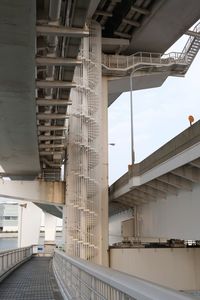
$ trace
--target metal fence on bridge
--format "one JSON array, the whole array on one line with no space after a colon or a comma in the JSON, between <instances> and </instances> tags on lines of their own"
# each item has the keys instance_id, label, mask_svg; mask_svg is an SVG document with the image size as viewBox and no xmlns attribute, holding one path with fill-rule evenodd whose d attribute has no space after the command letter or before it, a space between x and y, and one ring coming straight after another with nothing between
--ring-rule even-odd
<instances>
[{"instance_id":1,"label":"metal fence on bridge","mask_svg":"<svg viewBox=\"0 0 200 300\"><path fill-rule=\"evenodd\" d=\"M64 299L103 300L177 300L182 300L195 299L192 297L175 291L129 275L98 265L92 263L81 259L69 257L61 251L55 250L53 261L53 266L55 275L62 292Z\"/></svg>"},{"instance_id":2,"label":"metal fence on bridge","mask_svg":"<svg viewBox=\"0 0 200 300\"><path fill-rule=\"evenodd\" d=\"M32 258L31 257L33 253L33 247L31 246L28 247L20 248L7 251L0 252L0 282L11 272L17 267L24 262L30 258Z\"/></svg>"}]
</instances>

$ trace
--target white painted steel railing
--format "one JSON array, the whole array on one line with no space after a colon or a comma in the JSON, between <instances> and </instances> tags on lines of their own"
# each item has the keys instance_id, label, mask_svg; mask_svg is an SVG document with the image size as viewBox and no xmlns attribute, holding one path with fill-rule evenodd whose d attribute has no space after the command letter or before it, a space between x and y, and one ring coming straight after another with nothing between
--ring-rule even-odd
<instances>
[{"instance_id":1,"label":"white painted steel railing","mask_svg":"<svg viewBox=\"0 0 200 300\"><path fill-rule=\"evenodd\" d=\"M187 41L183 49L182 54L184 55L190 52L191 48L195 38L196 37L191 35ZM200 33L200 22L193 28L192 32L195 33ZM196 49L197 53L199 49Z\"/></svg>"},{"instance_id":2,"label":"white painted steel railing","mask_svg":"<svg viewBox=\"0 0 200 300\"><path fill-rule=\"evenodd\" d=\"M0 252L0 281L11 271L17 266L31 257L33 253L33 247L31 246L29 247L27 247L10 250L2 252Z\"/></svg>"},{"instance_id":3,"label":"white painted steel railing","mask_svg":"<svg viewBox=\"0 0 200 300\"><path fill-rule=\"evenodd\" d=\"M164 66L174 64L187 64L187 55L182 53L176 52L172 52L167 54L155 53L141 52L139 52L129 56L117 55L109 55L103 54L102 57L102 66L106 69L110 70L127 71L142 64L147 65L155 65Z\"/></svg>"},{"instance_id":4,"label":"white painted steel railing","mask_svg":"<svg viewBox=\"0 0 200 300\"><path fill-rule=\"evenodd\" d=\"M182 293L179 293L173 290L165 288L144 280L116 271L115 270L98 265L92 263L84 260L67 256L62 251L55 250L53 261L53 267L56 278L62 292L64 299L102 300L146 300L188 300L193 298Z\"/></svg>"}]
</instances>

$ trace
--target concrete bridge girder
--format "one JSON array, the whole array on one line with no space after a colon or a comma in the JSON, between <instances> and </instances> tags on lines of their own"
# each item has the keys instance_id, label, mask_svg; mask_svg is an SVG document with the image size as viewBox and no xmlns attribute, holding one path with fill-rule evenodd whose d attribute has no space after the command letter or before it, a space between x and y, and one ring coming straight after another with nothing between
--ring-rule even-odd
<instances>
[{"instance_id":1,"label":"concrete bridge girder","mask_svg":"<svg viewBox=\"0 0 200 300\"><path fill-rule=\"evenodd\" d=\"M200 169L196 168L198 167L193 167L189 165L186 165L186 166L173 170L172 173L176 175L191 181L195 183L200 183Z\"/></svg>"},{"instance_id":2,"label":"concrete bridge girder","mask_svg":"<svg viewBox=\"0 0 200 300\"><path fill-rule=\"evenodd\" d=\"M147 202L138 197L126 196L127 195L123 196L119 199L118 203L119 202L120 203L124 203L129 205L131 207L135 205L140 205L145 203Z\"/></svg>"},{"instance_id":3,"label":"concrete bridge girder","mask_svg":"<svg viewBox=\"0 0 200 300\"><path fill-rule=\"evenodd\" d=\"M139 187L137 187L137 190L141 191L153 197L158 198L164 198L166 197L166 193L164 192L162 192L154 188L150 187L146 185Z\"/></svg>"},{"instance_id":4,"label":"concrete bridge girder","mask_svg":"<svg viewBox=\"0 0 200 300\"><path fill-rule=\"evenodd\" d=\"M191 191L192 189L192 182L186 179L171 173L163 175L161 177L157 178L159 181L164 182L177 188L180 189Z\"/></svg>"},{"instance_id":5,"label":"concrete bridge girder","mask_svg":"<svg viewBox=\"0 0 200 300\"><path fill-rule=\"evenodd\" d=\"M128 172L122 176L119 180L110 187L110 203L111 207L114 200L118 202L128 199L131 207L134 201L140 201L141 207L146 200L148 206L153 201L155 205L160 200L165 200L172 196L178 199L182 192L190 192L195 193L196 187L200 182L200 147L199 138L200 140L199 130L200 122L198 122L187 129L147 158L142 162L130 167Z\"/></svg>"},{"instance_id":6,"label":"concrete bridge girder","mask_svg":"<svg viewBox=\"0 0 200 300\"><path fill-rule=\"evenodd\" d=\"M178 191L179 190L175 187L167 183L162 182L156 179L155 179L151 181L146 183L146 186L148 186L152 187L157 190L160 191L161 191L175 195L177 195Z\"/></svg>"},{"instance_id":7,"label":"concrete bridge girder","mask_svg":"<svg viewBox=\"0 0 200 300\"><path fill-rule=\"evenodd\" d=\"M156 200L155 197L149 194L148 193L138 189L135 189L129 194L132 195L138 198L138 197L142 199L143 200L154 201Z\"/></svg>"},{"instance_id":8,"label":"concrete bridge girder","mask_svg":"<svg viewBox=\"0 0 200 300\"><path fill-rule=\"evenodd\" d=\"M200 158L199 158L195 160L190 163L190 165L200 168Z\"/></svg>"},{"instance_id":9,"label":"concrete bridge girder","mask_svg":"<svg viewBox=\"0 0 200 300\"><path fill-rule=\"evenodd\" d=\"M34 181L5 181L1 180L0 185L0 196L2 197L15 199L29 201L37 203L40 203L52 205L57 205L61 206L64 205L64 199L65 191L64 182L46 182L38 180Z\"/></svg>"}]
</instances>

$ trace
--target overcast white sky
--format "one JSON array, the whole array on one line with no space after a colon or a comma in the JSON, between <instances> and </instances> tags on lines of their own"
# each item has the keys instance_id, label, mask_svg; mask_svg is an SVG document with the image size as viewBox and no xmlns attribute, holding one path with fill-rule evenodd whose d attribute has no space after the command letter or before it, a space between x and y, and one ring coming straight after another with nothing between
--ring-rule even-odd
<instances>
[{"instance_id":1,"label":"overcast white sky","mask_svg":"<svg viewBox=\"0 0 200 300\"><path fill-rule=\"evenodd\" d=\"M188 116L193 115L196 121L200 119L200 52L184 78L169 77L162 86L158 88L136 91L133 93L134 105L134 138L136 159L136 163L142 160L157 149L189 126ZM109 143L115 143L115 146L109 146L109 183L111 184L127 171L128 166L131 162L130 139L130 111L129 102L130 97L129 93L124 93L109 107ZM184 36L175 44L170 48L168 52L173 51L181 51L188 37Z\"/></svg>"}]
</instances>

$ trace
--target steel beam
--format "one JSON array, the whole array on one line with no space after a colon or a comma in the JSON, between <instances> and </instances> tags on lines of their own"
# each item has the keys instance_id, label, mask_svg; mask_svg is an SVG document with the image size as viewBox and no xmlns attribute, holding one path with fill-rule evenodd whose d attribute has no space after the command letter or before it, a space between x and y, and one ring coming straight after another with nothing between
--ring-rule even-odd
<instances>
[{"instance_id":1,"label":"steel beam","mask_svg":"<svg viewBox=\"0 0 200 300\"><path fill-rule=\"evenodd\" d=\"M171 185L177 188L190 191L192 190L192 182L184 178L182 178L174 174L170 173L163 175L157 178L157 180Z\"/></svg>"},{"instance_id":2,"label":"steel beam","mask_svg":"<svg viewBox=\"0 0 200 300\"><path fill-rule=\"evenodd\" d=\"M172 171L172 173L176 175L181 177L182 178L189 180L195 183L200 183L200 170L197 168L190 166L186 165L184 166L183 166Z\"/></svg>"},{"instance_id":3,"label":"steel beam","mask_svg":"<svg viewBox=\"0 0 200 300\"><path fill-rule=\"evenodd\" d=\"M51 113L53 114L38 113L37 115L37 119L40 120L52 120L56 119L54 120L59 119L68 119L69 117L70 116L65 114Z\"/></svg>"},{"instance_id":4,"label":"steel beam","mask_svg":"<svg viewBox=\"0 0 200 300\"><path fill-rule=\"evenodd\" d=\"M178 191L175 187L164 182L162 182L156 179L153 180L149 182L145 183L145 185L152 187L157 190L160 191L171 194L176 195L177 195Z\"/></svg>"},{"instance_id":5,"label":"steel beam","mask_svg":"<svg viewBox=\"0 0 200 300\"><path fill-rule=\"evenodd\" d=\"M116 31L115 30L114 34L126 39L130 39L131 37L131 35L129 34Z\"/></svg>"},{"instance_id":6,"label":"steel beam","mask_svg":"<svg viewBox=\"0 0 200 300\"><path fill-rule=\"evenodd\" d=\"M60 166L60 164L57 164L47 160L46 158L41 158L42 161L47 165L53 168L59 168Z\"/></svg>"},{"instance_id":7,"label":"steel beam","mask_svg":"<svg viewBox=\"0 0 200 300\"><path fill-rule=\"evenodd\" d=\"M143 185L142 186L138 186L136 189L150 195L151 196L157 198L166 198L166 193L155 189L155 188L149 186Z\"/></svg>"},{"instance_id":8,"label":"steel beam","mask_svg":"<svg viewBox=\"0 0 200 300\"><path fill-rule=\"evenodd\" d=\"M36 80L36 88L67 88L65 89L75 88L76 86L77 85L73 82L67 81L62 81L46 80Z\"/></svg>"},{"instance_id":9,"label":"steel beam","mask_svg":"<svg viewBox=\"0 0 200 300\"><path fill-rule=\"evenodd\" d=\"M139 197L143 199L145 202L145 200L154 201L156 200L156 198L146 193L143 193L145 192L138 190L134 189L130 192L129 193L130 195L134 195L132 196L137 198L138 197Z\"/></svg>"},{"instance_id":10,"label":"steel beam","mask_svg":"<svg viewBox=\"0 0 200 300\"><path fill-rule=\"evenodd\" d=\"M141 196L136 195L138 196L134 196L133 194L129 195L131 194L129 193L126 194L121 197L125 197L130 200L133 200L139 203L140 204L144 204L149 202L147 200L143 200L145 199Z\"/></svg>"},{"instance_id":11,"label":"steel beam","mask_svg":"<svg viewBox=\"0 0 200 300\"><path fill-rule=\"evenodd\" d=\"M129 198L125 197L123 198L127 200L125 201L130 201L128 202L133 203L139 205L140 205L148 203L148 201L144 201L144 200L137 197L136 199L135 197Z\"/></svg>"},{"instance_id":12,"label":"steel beam","mask_svg":"<svg viewBox=\"0 0 200 300\"><path fill-rule=\"evenodd\" d=\"M50 156L56 154L61 155L61 157L64 153L64 151L60 152L62 151L41 151L38 153L42 156Z\"/></svg>"},{"instance_id":13,"label":"steel beam","mask_svg":"<svg viewBox=\"0 0 200 300\"><path fill-rule=\"evenodd\" d=\"M36 28L37 35L58 36L62 36L80 38L89 36L89 31L85 29L68 27L60 26L43 25L43 26L38 25Z\"/></svg>"},{"instance_id":14,"label":"steel beam","mask_svg":"<svg viewBox=\"0 0 200 300\"><path fill-rule=\"evenodd\" d=\"M140 25L140 23L136 21L131 20L124 18L122 21L122 22L135 27L139 27Z\"/></svg>"},{"instance_id":15,"label":"steel beam","mask_svg":"<svg viewBox=\"0 0 200 300\"><path fill-rule=\"evenodd\" d=\"M54 106L71 105L72 103L73 102L68 100L62 99L51 99L39 98L37 99L36 100L36 104L40 106Z\"/></svg>"},{"instance_id":16,"label":"steel beam","mask_svg":"<svg viewBox=\"0 0 200 300\"><path fill-rule=\"evenodd\" d=\"M37 66L45 66L43 65L52 66L74 66L79 65L83 62L81 60L75 59L66 58L56 57L36 57L35 61Z\"/></svg>"},{"instance_id":17,"label":"steel beam","mask_svg":"<svg viewBox=\"0 0 200 300\"><path fill-rule=\"evenodd\" d=\"M128 205L130 207L134 207L136 205L141 205L141 202L133 200L134 199L130 200L124 197L123 196L119 203L124 203Z\"/></svg>"},{"instance_id":18,"label":"steel beam","mask_svg":"<svg viewBox=\"0 0 200 300\"><path fill-rule=\"evenodd\" d=\"M95 15L98 15L108 17L112 17L113 14L109 12L105 11L96 10L95 13Z\"/></svg>"},{"instance_id":19,"label":"steel beam","mask_svg":"<svg viewBox=\"0 0 200 300\"><path fill-rule=\"evenodd\" d=\"M66 130L68 129L64 126L39 126L37 127L39 131L51 131L62 130Z\"/></svg>"},{"instance_id":20,"label":"steel beam","mask_svg":"<svg viewBox=\"0 0 200 300\"><path fill-rule=\"evenodd\" d=\"M195 167L200 168L200 158L197 159L192 161L191 160L190 165L191 165Z\"/></svg>"},{"instance_id":21,"label":"steel beam","mask_svg":"<svg viewBox=\"0 0 200 300\"><path fill-rule=\"evenodd\" d=\"M65 145L61 144L39 144L39 149L51 149L54 148L52 149L56 148L54 149L59 148L65 148Z\"/></svg>"},{"instance_id":22,"label":"steel beam","mask_svg":"<svg viewBox=\"0 0 200 300\"><path fill-rule=\"evenodd\" d=\"M67 138L64 136L49 136L41 135L43 136L38 136L38 140L40 141L44 141L57 140L64 140Z\"/></svg>"},{"instance_id":23,"label":"steel beam","mask_svg":"<svg viewBox=\"0 0 200 300\"><path fill-rule=\"evenodd\" d=\"M128 199L122 196L123 197L119 197L121 198L114 201L116 201L120 204L125 204L129 206L129 207L133 207L134 205L138 205L138 203L136 204L135 202Z\"/></svg>"},{"instance_id":24,"label":"steel beam","mask_svg":"<svg viewBox=\"0 0 200 300\"><path fill-rule=\"evenodd\" d=\"M131 10L137 12L141 14L147 15L151 12L150 11L144 8L143 8L133 5L131 8Z\"/></svg>"},{"instance_id":25,"label":"steel beam","mask_svg":"<svg viewBox=\"0 0 200 300\"><path fill-rule=\"evenodd\" d=\"M114 46L112 45L121 46L129 46L130 44L130 43L129 39L115 38L102 38L102 45L105 46L103 45L107 45L110 46L108 45Z\"/></svg>"}]
</instances>

